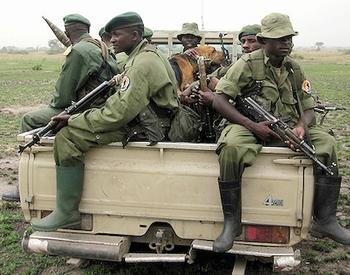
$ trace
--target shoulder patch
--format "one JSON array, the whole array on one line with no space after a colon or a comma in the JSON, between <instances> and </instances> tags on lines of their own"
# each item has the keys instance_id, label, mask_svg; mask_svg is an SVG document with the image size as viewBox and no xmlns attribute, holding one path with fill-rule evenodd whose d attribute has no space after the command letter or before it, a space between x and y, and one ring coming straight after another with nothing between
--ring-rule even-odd
<instances>
[{"instance_id":1,"label":"shoulder patch","mask_svg":"<svg viewBox=\"0 0 350 275\"><path fill-rule=\"evenodd\" d=\"M72 50L72 45L71 45L68 47L67 48L63 54L63 55L68 56Z\"/></svg>"},{"instance_id":2,"label":"shoulder patch","mask_svg":"<svg viewBox=\"0 0 350 275\"><path fill-rule=\"evenodd\" d=\"M125 75L122 79L121 82L120 91L126 91L129 86L130 82L130 81L129 77Z\"/></svg>"},{"instance_id":3,"label":"shoulder patch","mask_svg":"<svg viewBox=\"0 0 350 275\"><path fill-rule=\"evenodd\" d=\"M302 89L305 93L310 94L311 94L312 90L311 88L311 84L308 80L304 80L302 84Z\"/></svg>"}]
</instances>

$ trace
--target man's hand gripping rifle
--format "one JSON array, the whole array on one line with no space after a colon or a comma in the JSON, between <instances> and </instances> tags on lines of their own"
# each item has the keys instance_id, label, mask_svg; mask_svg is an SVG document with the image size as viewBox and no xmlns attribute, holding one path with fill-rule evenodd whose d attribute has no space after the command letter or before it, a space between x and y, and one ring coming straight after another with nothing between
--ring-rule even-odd
<instances>
[{"instance_id":1,"label":"man's hand gripping rifle","mask_svg":"<svg viewBox=\"0 0 350 275\"><path fill-rule=\"evenodd\" d=\"M295 135L290 126L284 122L278 119L274 116L268 112L262 107L251 97L247 96L248 97L238 97L236 102L240 107L243 111L246 114L250 117L254 117L256 122L267 121L272 121L270 128L280 137L282 141L288 142L296 149L301 151L308 157L313 160L316 164L330 175L335 175L331 168L323 164L316 156L316 152L304 139L300 139L297 135Z\"/></svg>"},{"instance_id":2,"label":"man's hand gripping rifle","mask_svg":"<svg viewBox=\"0 0 350 275\"><path fill-rule=\"evenodd\" d=\"M68 115L72 115L80 112L88 108L97 99L107 94L111 87L115 86L120 80L122 76L118 74L108 81L105 81L82 98L78 101L73 103L57 116ZM59 123L59 121L51 120L45 127L41 128L34 132L32 136L32 140L27 143L23 145L19 145L19 153L21 153L27 148L29 148L40 141L40 139L49 135L53 132Z\"/></svg>"}]
</instances>

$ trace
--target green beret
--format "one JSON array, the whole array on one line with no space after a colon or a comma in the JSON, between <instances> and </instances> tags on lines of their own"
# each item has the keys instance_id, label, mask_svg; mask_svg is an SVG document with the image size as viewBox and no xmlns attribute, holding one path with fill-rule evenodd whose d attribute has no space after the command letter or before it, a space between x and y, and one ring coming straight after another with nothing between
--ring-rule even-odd
<instances>
[{"instance_id":1,"label":"green beret","mask_svg":"<svg viewBox=\"0 0 350 275\"><path fill-rule=\"evenodd\" d=\"M106 31L110 33L114 30L119 29L121 29L134 26L144 26L143 23L142 18L135 12L127 12L122 14L121 14L113 18L106 24L105 29Z\"/></svg>"},{"instance_id":2,"label":"green beret","mask_svg":"<svg viewBox=\"0 0 350 275\"><path fill-rule=\"evenodd\" d=\"M290 20L288 15L283 14L279 13L271 13L263 18L261 22L261 32L257 34L258 39L259 38L279 38L292 35L293 36L298 35L298 32L294 31Z\"/></svg>"},{"instance_id":3,"label":"green beret","mask_svg":"<svg viewBox=\"0 0 350 275\"><path fill-rule=\"evenodd\" d=\"M68 15L63 18L64 24L66 26L70 25L74 23L81 23L87 25L89 28L90 26L90 21L86 18L79 14L72 14Z\"/></svg>"},{"instance_id":4,"label":"green beret","mask_svg":"<svg viewBox=\"0 0 350 275\"><path fill-rule=\"evenodd\" d=\"M101 38L105 35L110 35L107 31L106 33L105 27L102 27L99 32L100 33L98 33Z\"/></svg>"},{"instance_id":5,"label":"green beret","mask_svg":"<svg viewBox=\"0 0 350 275\"><path fill-rule=\"evenodd\" d=\"M143 38L151 38L153 35L153 31L150 29L146 27L144 27Z\"/></svg>"},{"instance_id":6,"label":"green beret","mask_svg":"<svg viewBox=\"0 0 350 275\"><path fill-rule=\"evenodd\" d=\"M239 33L238 36L239 41L241 41L241 39L243 36L252 35L256 35L256 34L261 32L261 26L257 24L253 24L255 25L248 25L243 27Z\"/></svg>"}]
</instances>

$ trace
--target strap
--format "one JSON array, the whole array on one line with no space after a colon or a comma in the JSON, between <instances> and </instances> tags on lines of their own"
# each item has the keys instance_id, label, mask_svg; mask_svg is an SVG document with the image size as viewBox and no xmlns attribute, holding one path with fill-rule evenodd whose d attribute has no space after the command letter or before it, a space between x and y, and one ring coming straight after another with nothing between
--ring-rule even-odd
<instances>
[{"instance_id":1,"label":"strap","mask_svg":"<svg viewBox=\"0 0 350 275\"><path fill-rule=\"evenodd\" d=\"M83 39L84 41L89 42L95 45L101 49L102 56L104 61L107 61L108 54L108 50L107 46L103 41L96 39L90 38L92 37L88 37Z\"/></svg>"},{"instance_id":2,"label":"strap","mask_svg":"<svg viewBox=\"0 0 350 275\"><path fill-rule=\"evenodd\" d=\"M286 64L286 66L287 68L291 77L292 88L293 96L296 99L297 103L297 110L300 118L304 115L303 106L302 108L301 101L297 92L297 86L294 69L293 68L293 64L294 63L290 62ZM309 145L313 146L311 142L310 134L308 125L305 125L305 131L306 139L309 144Z\"/></svg>"},{"instance_id":3,"label":"strap","mask_svg":"<svg viewBox=\"0 0 350 275\"><path fill-rule=\"evenodd\" d=\"M258 50L251 53L246 54L241 57L241 59L245 61L250 69L252 73L252 78L256 81L262 81L266 79L265 73L264 56L262 50Z\"/></svg>"}]
</instances>

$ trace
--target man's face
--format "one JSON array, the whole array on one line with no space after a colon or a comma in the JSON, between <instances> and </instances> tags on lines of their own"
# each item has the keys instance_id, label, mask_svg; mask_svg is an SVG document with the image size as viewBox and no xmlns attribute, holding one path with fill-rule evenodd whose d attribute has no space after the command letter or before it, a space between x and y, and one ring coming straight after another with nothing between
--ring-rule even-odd
<instances>
[{"instance_id":1,"label":"man's face","mask_svg":"<svg viewBox=\"0 0 350 275\"><path fill-rule=\"evenodd\" d=\"M110 41L113 46L115 53L124 52L128 54L132 51L135 45L137 38L135 31L131 31L127 28L123 28L125 29L121 29L113 30L111 33L112 36Z\"/></svg>"},{"instance_id":2,"label":"man's face","mask_svg":"<svg viewBox=\"0 0 350 275\"><path fill-rule=\"evenodd\" d=\"M197 36L195 36L191 34L184 34L186 35L182 35L181 40L182 44L184 48L184 51L188 49L194 48L195 46L196 48L200 41Z\"/></svg>"},{"instance_id":3,"label":"man's face","mask_svg":"<svg viewBox=\"0 0 350 275\"><path fill-rule=\"evenodd\" d=\"M290 36L287 36L279 38L273 38L275 39L269 38L264 38L264 43L265 43L264 47L267 55L270 56L281 57L285 57L291 52L293 45L292 38L291 34Z\"/></svg>"},{"instance_id":4,"label":"man's face","mask_svg":"<svg viewBox=\"0 0 350 275\"><path fill-rule=\"evenodd\" d=\"M261 48L261 44L257 41L256 36L257 35L245 35L247 36L242 36L240 41L243 49L244 54L245 53L249 53L256 50Z\"/></svg>"}]
</instances>

